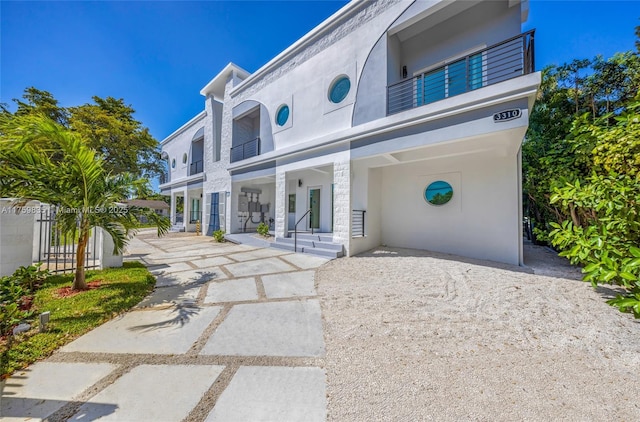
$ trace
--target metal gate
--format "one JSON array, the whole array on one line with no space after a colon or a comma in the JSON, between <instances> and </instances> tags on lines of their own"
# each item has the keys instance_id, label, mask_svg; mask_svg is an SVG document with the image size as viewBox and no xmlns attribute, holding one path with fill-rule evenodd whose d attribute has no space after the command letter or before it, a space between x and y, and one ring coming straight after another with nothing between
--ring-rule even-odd
<instances>
[{"instance_id":1,"label":"metal gate","mask_svg":"<svg viewBox=\"0 0 640 422\"><path fill-rule=\"evenodd\" d=\"M39 217L36 220L36 229L39 234L38 239L37 262L43 262L43 269L47 269L52 273L68 273L76 271L76 261L77 245L79 230L78 225L71 233L64 233L56 222L56 211L55 206L47 209L41 209ZM93 269L100 268L100 264L98 254L98 246L100 243L98 240L98 232L94 227L90 232L90 238L87 245L85 257L85 269Z\"/></svg>"}]
</instances>

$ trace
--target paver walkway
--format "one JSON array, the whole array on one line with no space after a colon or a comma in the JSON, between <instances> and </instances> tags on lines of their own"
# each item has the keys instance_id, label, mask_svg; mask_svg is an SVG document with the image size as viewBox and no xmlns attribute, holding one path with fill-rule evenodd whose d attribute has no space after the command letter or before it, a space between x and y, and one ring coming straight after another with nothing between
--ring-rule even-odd
<instances>
[{"instance_id":1,"label":"paver walkway","mask_svg":"<svg viewBox=\"0 0 640 422\"><path fill-rule=\"evenodd\" d=\"M320 421L326 419L326 376L324 368L324 346L320 306L317 296L313 269L323 264L327 259L252 246L214 243L211 238L179 233L159 239L146 230L132 240L126 259L139 259L157 276L157 288L132 311L101 326L64 347L50 358L14 375L5 383L1 406L1 420L146 421Z\"/></svg>"}]
</instances>

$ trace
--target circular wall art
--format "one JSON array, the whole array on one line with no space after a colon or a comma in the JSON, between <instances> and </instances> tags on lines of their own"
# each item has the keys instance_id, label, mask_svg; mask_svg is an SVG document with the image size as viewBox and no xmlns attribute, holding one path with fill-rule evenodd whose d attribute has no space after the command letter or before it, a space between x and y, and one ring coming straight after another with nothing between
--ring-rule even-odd
<instances>
[{"instance_id":1,"label":"circular wall art","mask_svg":"<svg viewBox=\"0 0 640 422\"><path fill-rule=\"evenodd\" d=\"M280 106L276 114L276 122L278 126L284 126L287 122L289 118L290 110L288 105L285 104Z\"/></svg>"},{"instance_id":2,"label":"circular wall art","mask_svg":"<svg viewBox=\"0 0 640 422\"><path fill-rule=\"evenodd\" d=\"M450 184L444 181L436 181L429 184L426 188L424 192L424 197L426 201L430 204L435 205L443 205L449 202L453 195L453 190Z\"/></svg>"},{"instance_id":3,"label":"circular wall art","mask_svg":"<svg viewBox=\"0 0 640 422\"><path fill-rule=\"evenodd\" d=\"M350 80L346 75L342 75L335 80L332 84L329 90L329 97L330 101L337 104L343 101L347 96L350 90L351 85Z\"/></svg>"},{"instance_id":4,"label":"circular wall art","mask_svg":"<svg viewBox=\"0 0 640 422\"><path fill-rule=\"evenodd\" d=\"M171 167L174 168L175 168L176 162L175 158L173 159L172 160Z\"/></svg>"},{"instance_id":5,"label":"circular wall art","mask_svg":"<svg viewBox=\"0 0 640 422\"><path fill-rule=\"evenodd\" d=\"M183 158L182 160L183 164L186 164L188 159L188 157L186 153L183 154Z\"/></svg>"}]
</instances>

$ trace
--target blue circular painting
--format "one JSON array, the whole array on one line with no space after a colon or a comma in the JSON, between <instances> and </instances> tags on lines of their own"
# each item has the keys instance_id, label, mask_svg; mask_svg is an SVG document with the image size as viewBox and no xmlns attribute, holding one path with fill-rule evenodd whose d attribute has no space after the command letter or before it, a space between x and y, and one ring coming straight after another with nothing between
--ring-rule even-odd
<instances>
[{"instance_id":1,"label":"blue circular painting","mask_svg":"<svg viewBox=\"0 0 640 422\"><path fill-rule=\"evenodd\" d=\"M172 162L171 167L174 168L175 168L176 163L175 159L176 158L172 159Z\"/></svg>"},{"instance_id":2,"label":"blue circular painting","mask_svg":"<svg viewBox=\"0 0 640 422\"><path fill-rule=\"evenodd\" d=\"M276 122L278 126L284 126L288 120L290 111L288 105L287 106L286 104L281 106L278 110L276 114Z\"/></svg>"},{"instance_id":3,"label":"blue circular painting","mask_svg":"<svg viewBox=\"0 0 640 422\"><path fill-rule=\"evenodd\" d=\"M351 85L350 80L347 76L341 76L333 83L330 89L329 96L330 101L337 104L344 100L348 94L350 90Z\"/></svg>"},{"instance_id":4,"label":"blue circular painting","mask_svg":"<svg viewBox=\"0 0 640 422\"><path fill-rule=\"evenodd\" d=\"M453 195L453 190L450 184L444 181L435 181L428 185L424 193L425 200L429 203L433 205L443 205L449 202Z\"/></svg>"}]
</instances>

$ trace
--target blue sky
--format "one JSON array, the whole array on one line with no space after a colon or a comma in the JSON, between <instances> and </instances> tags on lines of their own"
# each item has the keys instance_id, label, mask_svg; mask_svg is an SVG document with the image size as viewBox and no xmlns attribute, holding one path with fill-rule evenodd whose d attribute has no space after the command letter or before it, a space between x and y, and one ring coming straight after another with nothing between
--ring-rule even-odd
<instances>
[{"instance_id":1,"label":"blue sky","mask_svg":"<svg viewBox=\"0 0 640 422\"><path fill-rule=\"evenodd\" d=\"M66 2L4 1L0 1L0 102L11 103L11 99L20 97L25 87L32 86L49 91L66 107L90 102L93 95L123 98L137 110L136 117L146 125L157 139L162 139L203 109L203 99L199 90L231 60L251 72L257 69L344 5L346 1L198 1L188 2L166 1L72 1ZM529 21L522 26L524 30L536 28L536 67L602 54L607 57L615 52L634 49L634 29L640 22L640 1L553 1L531 0Z\"/></svg>"}]
</instances>

